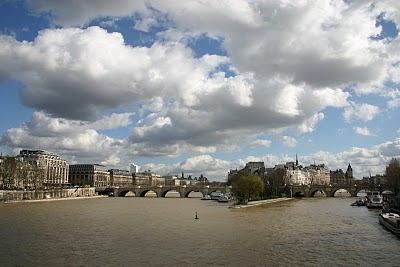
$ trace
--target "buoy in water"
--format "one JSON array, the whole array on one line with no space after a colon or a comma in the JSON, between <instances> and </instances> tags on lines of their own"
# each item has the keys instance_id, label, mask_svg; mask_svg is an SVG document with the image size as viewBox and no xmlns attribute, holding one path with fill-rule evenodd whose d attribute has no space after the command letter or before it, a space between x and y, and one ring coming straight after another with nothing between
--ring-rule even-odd
<instances>
[{"instance_id":1,"label":"buoy in water","mask_svg":"<svg viewBox=\"0 0 400 267\"><path fill-rule=\"evenodd\" d=\"M195 218L196 220L199 219L198 214L197 216L197 211L196 214Z\"/></svg>"}]
</instances>

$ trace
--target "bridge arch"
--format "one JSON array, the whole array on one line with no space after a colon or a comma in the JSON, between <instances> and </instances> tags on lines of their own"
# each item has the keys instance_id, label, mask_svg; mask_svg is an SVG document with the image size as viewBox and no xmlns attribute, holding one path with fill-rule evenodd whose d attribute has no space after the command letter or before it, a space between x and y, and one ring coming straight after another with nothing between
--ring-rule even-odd
<instances>
[{"instance_id":1,"label":"bridge arch","mask_svg":"<svg viewBox=\"0 0 400 267\"><path fill-rule=\"evenodd\" d=\"M141 197L145 197L148 192L154 192L156 195L156 197L159 197L159 193L153 190L147 189L149 190L144 190L139 192L139 196Z\"/></svg>"},{"instance_id":2,"label":"bridge arch","mask_svg":"<svg viewBox=\"0 0 400 267\"><path fill-rule=\"evenodd\" d=\"M369 190L362 188L360 188L355 191L355 195L358 196L359 193L364 194L366 197L368 190L369 192Z\"/></svg>"},{"instance_id":3,"label":"bridge arch","mask_svg":"<svg viewBox=\"0 0 400 267\"><path fill-rule=\"evenodd\" d=\"M313 197L319 192L323 194L325 196L327 196L327 192L323 190L319 189L314 189L316 190L311 190L309 193L309 197Z\"/></svg>"},{"instance_id":4,"label":"bridge arch","mask_svg":"<svg viewBox=\"0 0 400 267\"><path fill-rule=\"evenodd\" d=\"M355 192L350 192L349 189L350 188L335 188L334 190L333 188L330 194L331 194L331 197L335 197L335 194L340 190L344 190L349 194L350 194L351 197L353 195L351 194Z\"/></svg>"},{"instance_id":5,"label":"bridge arch","mask_svg":"<svg viewBox=\"0 0 400 267\"><path fill-rule=\"evenodd\" d=\"M123 191L119 191L118 195L116 196L121 197L125 197L128 193L132 193L135 194L136 197L136 195L135 192L134 192L130 190L125 190Z\"/></svg>"},{"instance_id":6,"label":"bridge arch","mask_svg":"<svg viewBox=\"0 0 400 267\"><path fill-rule=\"evenodd\" d=\"M202 189L198 190L190 189L192 190L187 190L184 195L185 198L188 198L190 194L190 193L194 192L198 192L202 193L203 197L205 195L203 191L201 190Z\"/></svg>"},{"instance_id":7,"label":"bridge arch","mask_svg":"<svg viewBox=\"0 0 400 267\"><path fill-rule=\"evenodd\" d=\"M305 193L299 190L300 191L293 191L292 193L292 197L305 197Z\"/></svg>"},{"instance_id":8,"label":"bridge arch","mask_svg":"<svg viewBox=\"0 0 400 267\"><path fill-rule=\"evenodd\" d=\"M182 197L181 191L180 193L179 191L172 189L169 189L161 191L160 196L165 198L167 194L167 193L171 192L175 192L179 194L180 197Z\"/></svg>"}]
</instances>

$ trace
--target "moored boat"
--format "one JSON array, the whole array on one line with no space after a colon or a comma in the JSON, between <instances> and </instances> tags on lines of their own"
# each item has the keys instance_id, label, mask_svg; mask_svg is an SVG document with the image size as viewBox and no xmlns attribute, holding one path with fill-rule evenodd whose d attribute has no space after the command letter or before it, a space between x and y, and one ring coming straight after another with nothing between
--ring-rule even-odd
<instances>
[{"instance_id":1,"label":"moored boat","mask_svg":"<svg viewBox=\"0 0 400 267\"><path fill-rule=\"evenodd\" d=\"M223 194L220 192L212 192L211 195L211 199L214 200L218 200Z\"/></svg>"},{"instance_id":2,"label":"moored boat","mask_svg":"<svg viewBox=\"0 0 400 267\"><path fill-rule=\"evenodd\" d=\"M400 236L400 215L393 213L382 213L378 216L380 224L393 233L399 236Z\"/></svg>"},{"instance_id":3,"label":"moored boat","mask_svg":"<svg viewBox=\"0 0 400 267\"><path fill-rule=\"evenodd\" d=\"M350 205L353 206L365 206L366 204L366 200L363 198L361 198L359 199Z\"/></svg>"},{"instance_id":4,"label":"moored boat","mask_svg":"<svg viewBox=\"0 0 400 267\"><path fill-rule=\"evenodd\" d=\"M211 196L207 194L205 195L200 199L203 200L212 200Z\"/></svg>"},{"instance_id":5,"label":"moored boat","mask_svg":"<svg viewBox=\"0 0 400 267\"><path fill-rule=\"evenodd\" d=\"M229 202L230 199L228 195L224 194L222 195L218 198L218 202Z\"/></svg>"},{"instance_id":6,"label":"moored boat","mask_svg":"<svg viewBox=\"0 0 400 267\"><path fill-rule=\"evenodd\" d=\"M373 191L371 192L367 192L366 201L366 207L370 209L373 208L383 208L383 197L379 191Z\"/></svg>"}]
</instances>

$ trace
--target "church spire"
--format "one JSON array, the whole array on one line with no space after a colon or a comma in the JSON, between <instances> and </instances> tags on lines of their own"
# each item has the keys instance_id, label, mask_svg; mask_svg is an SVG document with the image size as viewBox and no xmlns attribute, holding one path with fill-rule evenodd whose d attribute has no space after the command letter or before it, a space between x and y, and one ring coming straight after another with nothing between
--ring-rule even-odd
<instances>
[{"instance_id":1,"label":"church spire","mask_svg":"<svg viewBox=\"0 0 400 267\"><path fill-rule=\"evenodd\" d=\"M351 168L350 162L347 169L348 171L352 171L352 166Z\"/></svg>"},{"instance_id":2,"label":"church spire","mask_svg":"<svg viewBox=\"0 0 400 267\"><path fill-rule=\"evenodd\" d=\"M296 155L296 166L298 166L298 161L297 152Z\"/></svg>"}]
</instances>

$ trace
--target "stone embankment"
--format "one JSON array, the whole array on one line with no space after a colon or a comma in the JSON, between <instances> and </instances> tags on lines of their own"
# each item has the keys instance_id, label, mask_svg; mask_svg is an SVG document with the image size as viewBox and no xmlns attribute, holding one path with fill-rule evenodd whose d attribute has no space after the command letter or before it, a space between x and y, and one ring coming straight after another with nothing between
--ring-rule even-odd
<instances>
[{"instance_id":1,"label":"stone embankment","mask_svg":"<svg viewBox=\"0 0 400 267\"><path fill-rule=\"evenodd\" d=\"M236 209L241 208L245 208L257 206L262 205L279 202L291 200L294 198L274 198L276 199L271 199L256 201L252 201L247 203L247 205L234 205L230 207Z\"/></svg>"},{"instance_id":2,"label":"stone embankment","mask_svg":"<svg viewBox=\"0 0 400 267\"><path fill-rule=\"evenodd\" d=\"M53 198L44 199L26 200L17 200L5 202L3 202L4 204L19 203L29 203L42 202L57 201L76 200L100 198L108 198L108 196L100 195L95 195L95 196L77 197L71 197Z\"/></svg>"},{"instance_id":3,"label":"stone embankment","mask_svg":"<svg viewBox=\"0 0 400 267\"><path fill-rule=\"evenodd\" d=\"M91 188L77 188L59 189L37 190L0 190L0 202L5 203L34 201L55 200L74 199L78 199L90 197L98 197L94 187Z\"/></svg>"}]
</instances>

